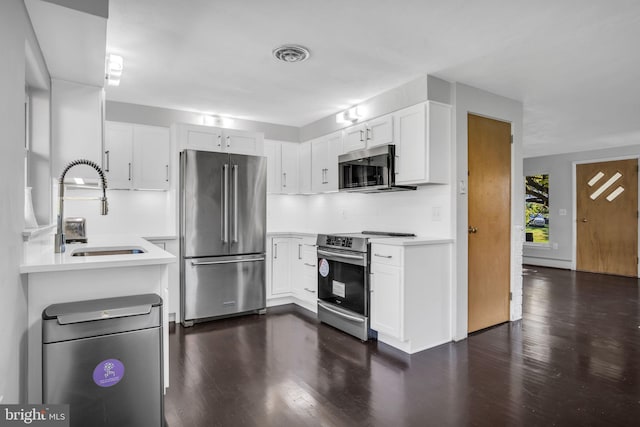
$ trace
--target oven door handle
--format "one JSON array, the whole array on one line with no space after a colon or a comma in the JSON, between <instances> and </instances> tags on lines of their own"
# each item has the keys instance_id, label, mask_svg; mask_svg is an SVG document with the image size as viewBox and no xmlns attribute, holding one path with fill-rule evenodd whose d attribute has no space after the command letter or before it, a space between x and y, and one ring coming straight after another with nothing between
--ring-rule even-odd
<instances>
[{"instance_id":1,"label":"oven door handle","mask_svg":"<svg viewBox=\"0 0 640 427\"><path fill-rule=\"evenodd\" d=\"M327 310L344 318L360 323L364 323L366 319L364 319L346 314L339 311L331 308L324 304L318 301L318 305Z\"/></svg>"},{"instance_id":2,"label":"oven door handle","mask_svg":"<svg viewBox=\"0 0 640 427\"><path fill-rule=\"evenodd\" d=\"M339 253L327 251L320 249L318 249L317 252L320 255L324 255L330 257L334 257L364 261L365 257L362 255L354 255Z\"/></svg>"}]
</instances>

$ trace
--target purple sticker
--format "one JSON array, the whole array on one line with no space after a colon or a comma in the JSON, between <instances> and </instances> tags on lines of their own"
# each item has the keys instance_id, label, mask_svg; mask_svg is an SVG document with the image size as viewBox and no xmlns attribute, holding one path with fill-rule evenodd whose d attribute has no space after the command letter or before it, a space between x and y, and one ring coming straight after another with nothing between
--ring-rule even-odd
<instances>
[{"instance_id":1,"label":"purple sticker","mask_svg":"<svg viewBox=\"0 0 640 427\"><path fill-rule=\"evenodd\" d=\"M124 375L125 369L124 365L118 359L108 359L99 363L93 371L93 380L99 387L110 387L120 382Z\"/></svg>"},{"instance_id":2,"label":"purple sticker","mask_svg":"<svg viewBox=\"0 0 640 427\"><path fill-rule=\"evenodd\" d=\"M327 277L329 273L329 264L327 260L325 259L321 259L320 262L319 268L319 272L322 277Z\"/></svg>"}]
</instances>

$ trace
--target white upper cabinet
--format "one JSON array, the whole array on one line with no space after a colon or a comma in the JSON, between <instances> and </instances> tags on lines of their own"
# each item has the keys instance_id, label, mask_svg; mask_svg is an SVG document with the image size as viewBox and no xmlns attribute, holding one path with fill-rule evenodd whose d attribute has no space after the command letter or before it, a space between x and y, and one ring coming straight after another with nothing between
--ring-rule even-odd
<instances>
[{"instance_id":1,"label":"white upper cabinet","mask_svg":"<svg viewBox=\"0 0 640 427\"><path fill-rule=\"evenodd\" d=\"M165 190L169 188L170 170L170 133L168 128L115 122L105 122L105 145L103 162L109 189L144 189Z\"/></svg>"},{"instance_id":2,"label":"white upper cabinet","mask_svg":"<svg viewBox=\"0 0 640 427\"><path fill-rule=\"evenodd\" d=\"M264 138L262 133L205 126L186 124L176 124L175 128L180 150L191 149L204 151L225 152L237 154L256 155L263 155Z\"/></svg>"},{"instance_id":3,"label":"white upper cabinet","mask_svg":"<svg viewBox=\"0 0 640 427\"><path fill-rule=\"evenodd\" d=\"M301 144L297 143L266 140L264 142L264 152L267 159L267 192L273 194L298 194L299 182L298 148Z\"/></svg>"},{"instance_id":4,"label":"white upper cabinet","mask_svg":"<svg viewBox=\"0 0 640 427\"><path fill-rule=\"evenodd\" d=\"M342 132L336 132L327 136L320 138L311 141L312 177L312 192L315 193L338 191L338 157L342 151Z\"/></svg>"},{"instance_id":5,"label":"white upper cabinet","mask_svg":"<svg viewBox=\"0 0 640 427\"><path fill-rule=\"evenodd\" d=\"M416 184L445 183L449 182L451 138L451 106L430 101L400 110L394 113L394 143L396 147L396 184Z\"/></svg>"},{"instance_id":6,"label":"white upper cabinet","mask_svg":"<svg viewBox=\"0 0 640 427\"><path fill-rule=\"evenodd\" d=\"M356 150L374 147L380 145L393 143L393 115L386 115L355 126L350 127L344 130L343 148L342 152L345 153Z\"/></svg>"},{"instance_id":7,"label":"white upper cabinet","mask_svg":"<svg viewBox=\"0 0 640 427\"><path fill-rule=\"evenodd\" d=\"M298 190L300 194L312 194L312 176L311 145L311 141L300 143L298 150L298 173L299 177L298 181Z\"/></svg>"}]
</instances>

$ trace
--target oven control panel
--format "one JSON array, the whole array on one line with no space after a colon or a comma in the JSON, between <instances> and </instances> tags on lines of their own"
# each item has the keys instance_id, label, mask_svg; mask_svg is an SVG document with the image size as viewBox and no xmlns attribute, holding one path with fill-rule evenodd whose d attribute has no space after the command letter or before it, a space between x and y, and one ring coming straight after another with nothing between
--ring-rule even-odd
<instances>
[{"instance_id":1,"label":"oven control panel","mask_svg":"<svg viewBox=\"0 0 640 427\"><path fill-rule=\"evenodd\" d=\"M347 248L352 248L353 244L353 237L340 236L330 235L326 237L326 245L329 246Z\"/></svg>"}]
</instances>

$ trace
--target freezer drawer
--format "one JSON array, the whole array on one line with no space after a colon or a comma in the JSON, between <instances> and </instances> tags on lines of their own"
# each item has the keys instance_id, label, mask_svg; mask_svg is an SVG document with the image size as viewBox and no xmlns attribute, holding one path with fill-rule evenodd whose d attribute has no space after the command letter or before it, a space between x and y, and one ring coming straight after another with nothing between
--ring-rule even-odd
<instances>
[{"instance_id":1,"label":"freezer drawer","mask_svg":"<svg viewBox=\"0 0 640 427\"><path fill-rule=\"evenodd\" d=\"M264 254L253 255L201 258L188 258L184 260L184 282L183 286L184 316L184 321L190 321L233 314L266 308L265 275L265 258Z\"/></svg>"}]
</instances>

